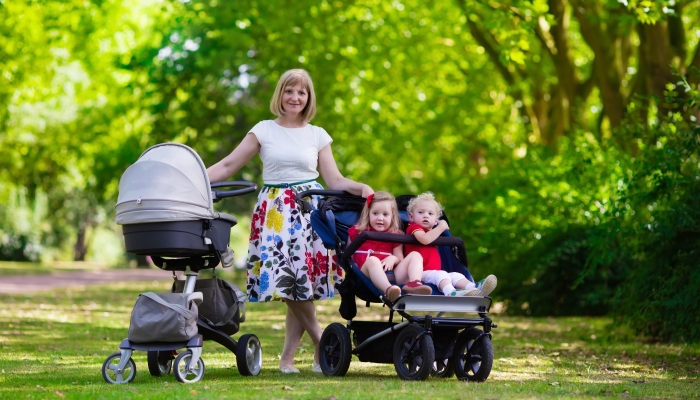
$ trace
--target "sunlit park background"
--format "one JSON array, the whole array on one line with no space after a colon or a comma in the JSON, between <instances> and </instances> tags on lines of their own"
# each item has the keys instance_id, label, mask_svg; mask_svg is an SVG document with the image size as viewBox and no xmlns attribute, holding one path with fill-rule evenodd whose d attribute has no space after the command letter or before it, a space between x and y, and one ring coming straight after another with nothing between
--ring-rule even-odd
<instances>
[{"instance_id":1,"label":"sunlit park background","mask_svg":"<svg viewBox=\"0 0 700 400\"><path fill-rule=\"evenodd\" d=\"M501 315L522 317L601 317L641 343L691 344L700 342L700 92L700 3L693 0L435 0L299 0L295 1L151 0L0 0L0 260L27 262L49 270L60 261L86 261L116 268L140 263L124 253L120 227L113 223L120 174L148 147L163 142L182 142L196 150L208 166L227 155L256 122L271 118L269 100L279 75L289 68L306 68L314 79L319 111L313 122L331 133L335 157L344 175L398 195L431 190L445 207L453 235L464 238L473 275L497 274L500 283L493 295ZM254 195L218 202L218 210L233 214L242 222L233 231L239 263L245 256L248 223ZM261 183L261 164L257 158L234 177Z\"/></svg>"}]
</instances>

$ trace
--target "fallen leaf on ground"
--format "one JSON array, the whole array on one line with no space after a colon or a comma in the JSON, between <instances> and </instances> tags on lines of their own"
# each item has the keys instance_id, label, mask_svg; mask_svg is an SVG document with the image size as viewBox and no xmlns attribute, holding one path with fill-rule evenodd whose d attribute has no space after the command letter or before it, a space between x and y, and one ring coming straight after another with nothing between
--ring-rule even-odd
<instances>
[{"instance_id":1,"label":"fallen leaf on ground","mask_svg":"<svg viewBox=\"0 0 700 400\"><path fill-rule=\"evenodd\" d=\"M65 398L65 396L62 392L58 391L55 391L55 394L60 397L63 398Z\"/></svg>"}]
</instances>

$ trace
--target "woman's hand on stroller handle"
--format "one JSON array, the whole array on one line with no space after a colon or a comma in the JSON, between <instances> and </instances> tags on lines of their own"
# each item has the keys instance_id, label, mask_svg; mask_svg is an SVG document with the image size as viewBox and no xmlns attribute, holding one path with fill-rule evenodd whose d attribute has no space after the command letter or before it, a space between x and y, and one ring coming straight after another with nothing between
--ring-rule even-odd
<instances>
[{"instance_id":1,"label":"woman's hand on stroller handle","mask_svg":"<svg viewBox=\"0 0 700 400\"><path fill-rule=\"evenodd\" d=\"M257 184L247 181L225 181L223 182L218 182L210 184L212 189L226 187L242 187L242 189L228 190L212 190L212 202L218 202L223 198L237 196L255 192L258 190Z\"/></svg>"}]
</instances>

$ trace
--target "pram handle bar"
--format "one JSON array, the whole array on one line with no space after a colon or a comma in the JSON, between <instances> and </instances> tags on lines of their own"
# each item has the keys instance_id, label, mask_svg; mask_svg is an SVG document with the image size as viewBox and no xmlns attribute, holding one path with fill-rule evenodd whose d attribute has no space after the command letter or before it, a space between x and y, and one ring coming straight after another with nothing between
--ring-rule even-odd
<instances>
[{"instance_id":1,"label":"pram handle bar","mask_svg":"<svg viewBox=\"0 0 700 400\"><path fill-rule=\"evenodd\" d=\"M422 245L414 236L390 233L370 232L361 232L347 247L341 257L343 265L349 265L349 259L359 248L365 241L370 240L384 242L407 244ZM466 252L463 240L457 237L441 236L426 246L456 246L459 260L465 265L467 264Z\"/></svg>"},{"instance_id":2,"label":"pram handle bar","mask_svg":"<svg viewBox=\"0 0 700 400\"><path fill-rule=\"evenodd\" d=\"M251 193L257 191L257 184L247 181L227 181L221 182L212 183L211 186L212 189L224 187L237 187L235 186L243 187L242 189L230 190L226 191L212 190L212 202L218 202L223 198L237 196L246 194Z\"/></svg>"},{"instance_id":3,"label":"pram handle bar","mask_svg":"<svg viewBox=\"0 0 700 400\"><path fill-rule=\"evenodd\" d=\"M295 200L301 207L303 212L307 213L312 212L313 208L309 202L302 199L313 195L332 196L355 196L351 193L344 191L336 190L314 189L310 190L304 191L299 193L295 196Z\"/></svg>"}]
</instances>

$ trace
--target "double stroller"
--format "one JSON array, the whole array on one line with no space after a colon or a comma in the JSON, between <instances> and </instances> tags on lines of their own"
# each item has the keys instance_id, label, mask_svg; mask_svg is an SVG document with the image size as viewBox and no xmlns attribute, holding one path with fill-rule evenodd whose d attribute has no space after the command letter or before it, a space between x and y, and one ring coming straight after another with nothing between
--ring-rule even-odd
<instances>
[{"instance_id":1,"label":"double stroller","mask_svg":"<svg viewBox=\"0 0 700 400\"><path fill-rule=\"evenodd\" d=\"M492 300L488 297L446 297L433 285L433 296L403 295L393 303L387 298L382 290L377 289L352 260L353 253L367 240L412 244L418 243L413 236L374 232L363 232L348 244L348 229L357 223L364 203L363 199L341 191L313 190L296 195L301 208L311 213L312 225L321 238L326 248L335 250L339 265L345 270L345 278L338 288L341 297L340 314L348 323L331 323L323 332L320 343L320 366L325 376L344 376L349 368L353 354L362 362L393 363L398 376L405 380L423 380L432 375L445 378L455 376L461 380L482 382L487 379L491 371L494 356L491 340L491 329L497 327L488 316ZM461 273L473 281L467 267L467 258L463 241L446 233L431 244L439 247L443 270ZM355 296L364 301L369 308L370 303L380 303L388 309L388 321L354 321L357 314ZM407 205L412 196L398 196L397 202L404 229L408 221ZM315 210L303 198L311 195L323 196ZM399 322L394 321L396 313L403 319ZM460 314L476 314L470 318Z\"/></svg>"},{"instance_id":2,"label":"double stroller","mask_svg":"<svg viewBox=\"0 0 700 400\"><path fill-rule=\"evenodd\" d=\"M144 342L124 339L119 346L119 352L110 355L103 364L102 374L107 383L130 383L136 375L136 365L131 357L134 350L147 351L148 370L152 376L168 375L172 370L177 380L186 383L199 382L204 375L205 367L201 357L203 341L212 340L222 345L235 354L240 375L259 375L262 364L262 347L256 335L244 334L236 341L230 336L237 333L240 324L245 320L244 295L236 286L217 278L197 281L198 273L205 269L212 269L221 263L224 269L233 265L233 252L229 246L230 230L237 222L233 216L213 211L213 203L223 198L255 192L257 188L254 183L241 181L210 184L203 161L191 148L179 144L168 143L150 147L122 175L119 186L119 196L116 208L116 222L122 225L126 251L135 255L149 256L159 268L173 273L174 282L172 292L191 294L200 301L218 300L228 294L228 309L218 315L219 322L204 316L201 311L206 304L200 304L200 312L191 317L196 319L197 334L185 341L173 341L165 335L157 341ZM183 271L185 281L176 279L175 271ZM200 288L205 281L214 282L210 287ZM186 348L175 358L176 350ZM213 190L236 188L232 190Z\"/></svg>"}]
</instances>

